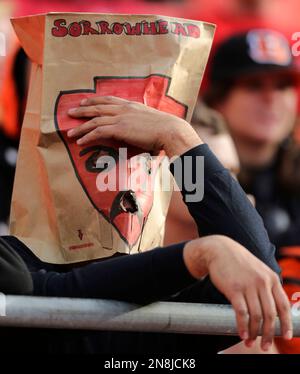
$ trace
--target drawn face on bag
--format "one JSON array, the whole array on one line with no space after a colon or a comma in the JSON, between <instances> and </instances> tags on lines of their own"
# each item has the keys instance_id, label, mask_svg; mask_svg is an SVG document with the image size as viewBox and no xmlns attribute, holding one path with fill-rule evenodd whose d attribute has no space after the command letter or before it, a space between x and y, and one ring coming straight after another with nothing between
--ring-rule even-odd
<instances>
[{"instance_id":1,"label":"drawn face on bag","mask_svg":"<svg viewBox=\"0 0 300 374\"><path fill-rule=\"evenodd\" d=\"M168 96L167 92L170 82L170 78L155 75L143 78L94 78L95 90L78 90L61 92L57 99L55 109L55 122L57 130L66 147L79 182L93 205L116 229L124 241L131 247L136 243L142 232L144 224L152 207L154 197L153 182L164 153L154 157L140 149L117 142L107 140L82 146L77 145L76 140L67 137L68 130L84 123L88 119L75 119L68 116L68 110L77 106L85 98L99 96L115 96L143 103L160 110L174 114L182 118L186 116L186 107Z\"/></svg>"}]
</instances>

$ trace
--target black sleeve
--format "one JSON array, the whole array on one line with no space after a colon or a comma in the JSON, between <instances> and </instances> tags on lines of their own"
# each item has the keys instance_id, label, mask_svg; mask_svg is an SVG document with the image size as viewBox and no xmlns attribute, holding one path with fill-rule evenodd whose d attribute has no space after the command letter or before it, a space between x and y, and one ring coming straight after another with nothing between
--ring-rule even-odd
<instances>
[{"instance_id":1,"label":"black sleeve","mask_svg":"<svg viewBox=\"0 0 300 374\"><path fill-rule=\"evenodd\" d=\"M170 166L171 171L175 178L178 185L182 185L182 192L183 198L188 208L198 227L199 232L202 235L218 234L227 236L237 241L245 247L254 255L261 260L280 275L280 269L275 259L275 247L271 244L262 220L237 181L233 178L228 170L224 168L206 144L202 144L190 150L175 160ZM196 180L196 160L198 156L204 156L204 195L201 201L191 202L186 201L187 196L192 193L186 189L186 178L192 178L192 182ZM185 156L189 156L190 162L184 162ZM184 176L183 183L180 178L182 174ZM181 169L182 173L175 172Z\"/></svg>"},{"instance_id":2,"label":"black sleeve","mask_svg":"<svg viewBox=\"0 0 300 374\"><path fill-rule=\"evenodd\" d=\"M7 294L30 294L33 289L32 280L29 272L25 264L21 258L15 252L10 246L10 245L0 238L0 292Z\"/></svg>"},{"instance_id":3,"label":"black sleeve","mask_svg":"<svg viewBox=\"0 0 300 374\"><path fill-rule=\"evenodd\" d=\"M180 243L169 247L159 248L144 253L122 256L83 266L64 273L42 270L32 273L34 284L35 295L44 296L54 296L88 298L112 299L142 304L168 297L197 282L189 273L183 261L183 251L184 243Z\"/></svg>"}]
</instances>

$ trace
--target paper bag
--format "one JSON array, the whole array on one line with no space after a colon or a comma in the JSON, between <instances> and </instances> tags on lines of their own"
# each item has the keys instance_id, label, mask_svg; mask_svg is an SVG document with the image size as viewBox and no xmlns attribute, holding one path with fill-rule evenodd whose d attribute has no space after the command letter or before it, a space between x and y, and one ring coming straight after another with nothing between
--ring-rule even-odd
<instances>
[{"instance_id":1,"label":"paper bag","mask_svg":"<svg viewBox=\"0 0 300 374\"><path fill-rule=\"evenodd\" d=\"M145 151L110 141L79 147L74 140L69 140L66 134L68 130L85 121L72 119L67 113L69 109L78 106L81 100L88 97L111 95L136 101L190 120L211 46L214 32L214 25L202 22L150 15L120 15L76 13L51 13L41 15L13 19L12 23L22 46L32 62L32 67L27 107L23 125L11 211L11 233L25 243L41 261L60 264L79 262L107 257L117 253L134 253L154 248L162 243L165 219L171 193L160 188L163 177L162 157L148 154L150 169L145 171L146 178L154 178L155 189L145 191L133 190L127 186L124 190L102 191L99 180L103 182L113 170L120 172L131 170L133 160ZM112 169L106 164L97 165L100 155L107 155L117 161ZM122 204L126 199L136 206L126 210Z\"/></svg>"}]
</instances>

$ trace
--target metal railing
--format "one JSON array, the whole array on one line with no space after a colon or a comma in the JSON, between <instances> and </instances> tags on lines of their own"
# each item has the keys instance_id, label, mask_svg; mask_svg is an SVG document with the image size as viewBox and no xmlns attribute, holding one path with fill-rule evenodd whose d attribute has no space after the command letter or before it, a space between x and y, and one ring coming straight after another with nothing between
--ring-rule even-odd
<instances>
[{"instance_id":1,"label":"metal railing","mask_svg":"<svg viewBox=\"0 0 300 374\"><path fill-rule=\"evenodd\" d=\"M132 331L205 334L214 335L237 335L235 316L232 306L224 305L185 303L159 302L144 306L109 300L83 299L59 298L19 296L5 296L2 302L2 313L0 320L0 326L63 329L125 331ZM300 316L293 316L294 336L300 337ZM279 321L276 320L276 336L280 335Z\"/></svg>"}]
</instances>

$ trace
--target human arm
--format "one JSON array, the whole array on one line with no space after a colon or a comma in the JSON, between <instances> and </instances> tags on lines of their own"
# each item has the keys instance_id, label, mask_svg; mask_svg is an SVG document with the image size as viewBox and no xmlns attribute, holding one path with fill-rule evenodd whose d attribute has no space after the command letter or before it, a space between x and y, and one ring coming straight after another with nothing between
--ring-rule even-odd
<instances>
[{"instance_id":1,"label":"human arm","mask_svg":"<svg viewBox=\"0 0 300 374\"><path fill-rule=\"evenodd\" d=\"M282 333L285 337L289 337L292 331L288 302L276 274L237 243L228 238L220 236L199 238L187 243L182 243L163 248L159 248L143 253L127 256L123 256L87 265L62 273L40 269L32 272L34 283L34 294L39 296L82 297L113 299L141 304L145 304L172 296L192 285L201 286L197 281L208 273L217 288L224 293L232 304L236 314L239 335L245 340L250 336L255 340L259 330L258 315L254 307L259 298L263 297L264 301L260 303L260 319L263 323L263 345L271 342L274 331L274 322L277 309L282 323ZM238 282L236 276L237 272L239 276ZM251 297L251 304L247 303ZM197 302L202 301L200 296Z\"/></svg>"}]
</instances>

